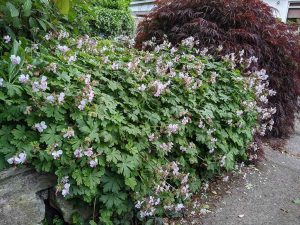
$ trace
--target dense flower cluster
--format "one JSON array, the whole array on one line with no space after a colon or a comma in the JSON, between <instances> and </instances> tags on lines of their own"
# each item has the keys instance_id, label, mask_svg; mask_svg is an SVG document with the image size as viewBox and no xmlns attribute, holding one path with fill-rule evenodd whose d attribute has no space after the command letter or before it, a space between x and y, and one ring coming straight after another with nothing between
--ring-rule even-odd
<instances>
[{"instance_id":1,"label":"dense flower cluster","mask_svg":"<svg viewBox=\"0 0 300 225\"><path fill-rule=\"evenodd\" d=\"M71 40L62 32L49 34L45 39L47 46L31 47L32 56L22 59L14 74L10 74L7 65L16 63L8 56L2 57L8 64L0 64L1 69L7 74L0 82L0 92L5 97L4 110L0 112L0 141L0 148L12 149L5 156L10 164L30 163L39 170L55 173L59 179L56 191L64 196L80 198L90 203L97 198L112 217L130 211L134 205L139 209L140 220L173 212L182 213L192 194L200 190L202 180L219 172L234 169L237 161L247 157L247 148L251 149L251 159L256 159L255 152L259 148L253 141L254 135L272 127L271 115L277 111L269 107L268 97L276 92L268 89L268 77L264 71L251 71L255 76L239 73L240 60L249 64L253 59L241 59L243 54L226 56L221 62L215 62L204 47L201 51L193 48L198 44L193 38L189 38L176 48L166 41L161 45L155 47L155 51L140 51L130 48L132 41L122 38L126 45L96 40L86 36ZM21 56L22 45L16 54ZM258 127L260 120L264 126ZM151 41L147 45L155 45Z\"/></svg>"},{"instance_id":2,"label":"dense flower cluster","mask_svg":"<svg viewBox=\"0 0 300 225\"><path fill-rule=\"evenodd\" d=\"M233 68L242 64L251 70L265 69L269 75L269 86L277 91L276 97L272 96L268 100L270 105L277 108L277 113L272 116L274 123L274 128L271 133L267 128L266 134L270 136L285 137L289 135L293 129L295 116L295 112L299 110L299 106L297 100L300 94L300 37L297 26L282 22L274 17L273 8L263 1L254 0L164 0L159 0L153 10L138 24L136 39L136 47L142 49L144 42L154 41L146 48L156 52L160 47L155 46L164 42L166 38L177 48L182 42L185 47L193 47L197 48L197 54L204 55L211 54L214 58L218 59L226 55L227 60L230 61ZM261 101L267 102L265 96L261 96ZM250 73L249 76L254 75L256 73ZM214 76L212 76L212 82L214 82Z\"/></svg>"}]
</instances>

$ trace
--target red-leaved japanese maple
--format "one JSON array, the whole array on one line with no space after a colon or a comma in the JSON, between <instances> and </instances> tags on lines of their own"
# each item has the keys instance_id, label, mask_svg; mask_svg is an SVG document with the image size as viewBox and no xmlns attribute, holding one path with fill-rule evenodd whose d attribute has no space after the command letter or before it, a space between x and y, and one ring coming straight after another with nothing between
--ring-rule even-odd
<instances>
[{"instance_id":1,"label":"red-leaved japanese maple","mask_svg":"<svg viewBox=\"0 0 300 225\"><path fill-rule=\"evenodd\" d=\"M243 49L245 50L245 57L249 57L254 56L259 58L259 67L266 69L270 77L270 87L277 91L277 95L270 99L271 104L277 108L277 112L274 117L275 124L273 131L269 135L280 137L288 135L292 130L295 117L295 112L300 109L297 103L297 98L300 94L300 61L299 34L296 33L294 28L281 22L273 16L273 9L260 0L158 0L157 5L143 21L139 25L136 39L137 47L141 48L143 42L151 39L156 36L156 42L161 43L164 39L165 34L169 41L175 45L188 37L192 36L200 42L199 49L207 47L212 55L219 56L215 50L220 45L224 46L223 54L233 53L237 53Z\"/></svg>"}]
</instances>

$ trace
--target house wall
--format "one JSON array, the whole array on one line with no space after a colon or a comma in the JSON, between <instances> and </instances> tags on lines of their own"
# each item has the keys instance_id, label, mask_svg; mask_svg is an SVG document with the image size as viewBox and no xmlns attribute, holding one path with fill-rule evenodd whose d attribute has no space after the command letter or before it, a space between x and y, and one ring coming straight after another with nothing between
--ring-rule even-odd
<instances>
[{"instance_id":1,"label":"house wall","mask_svg":"<svg viewBox=\"0 0 300 225\"><path fill-rule=\"evenodd\" d=\"M289 5L289 0L265 0L263 1L267 3L271 6L277 9L277 12L274 12L274 15L277 17L282 18L280 19L284 22L286 22L287 18L288 11Z\"/></svg>"}]
</instances>

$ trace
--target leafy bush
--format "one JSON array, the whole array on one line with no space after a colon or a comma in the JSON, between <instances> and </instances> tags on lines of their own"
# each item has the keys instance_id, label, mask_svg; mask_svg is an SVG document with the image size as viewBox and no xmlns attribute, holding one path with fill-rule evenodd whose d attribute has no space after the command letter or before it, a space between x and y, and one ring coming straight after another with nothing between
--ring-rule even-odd
<instances>
[{"instance_id":1,"label":"leafy bush","mask_svg":"<svg viewBox=\"0 0 300 225\"><path fill-rule=\"evenodd\" d=\"M231 59L226 59L216 62L208 55L193 48L195 43L192 38L186 40L177 48L173 48L166 42L156 47L154 52L141 51L108 41L97 41L86 36L78 39L65 39L63 33L48 33L48 41L33 46L24 39L9 44L5 39L0 42L5 51L0 60L0 156L6 160L0 162L14 165L25 164L33 166L38 170L55 173L58 178L57 192L68 198L82 199L90 204L95 202L100 211L100 220L105 224L129 224L134 207L138 210L140 220L165 214L179 213L184 209L183 205L200 187L203 180L225 170L233 170L237 161L247 159L246 149L251 148L255 154L256 148L253 142L253 134L259 129L257 120L268 120L275 109L268 108L265 100L271 92L267 87L265 71L257 71L249 78L244 77ZM262 133L272 125L262 127Z\"/></svg>"},{"instance_id":2,"label":"leafy bush","mask_svg":"<svg viewBox=\"0 0 300 225\"><path fill-rule=\"evenodd\" d=\"M76 33L83 34L88 34L94 36L115 37L121 35L132 35L135 27L133 17L132 19L131 13L127 10L123 10L111 9L95 6L91 4L81 4L75 6L74 9L75 13L73 14L74 20L71 22L73 26ZM78 23L81 26L77 26Z\"/></svg>"},{"instance_id":3,"label":"leafy bush","mask_svg":"<svg viewBox=\"0 0 300 225\"><path fill-rule=\"evenodd\" d=\"M289 134L292 129L294 122L295 111L300 108L297 105L297 97L300 93L300 82L296 83L295 81L300 79L300 58L299 35L294 32L291 26L284 24L273 17L272 13L272 9L260 0L189 0L160 0L158 6L138 25L137 46L141 47L143 42L149 40L153 37L156 37L157 43L162 43L165 34L173 44L177 44L186 38L192 36L200 42L199 49L209 48L211 54L218 56L219 52L213 51L221 44L224 48L222 54L237 53L243 49L245 50L243 57L248 57L254 56L260 58L259 65L253 65L254 69L257 67L266 69L270 77L270 86L276 90L278 94L270 99L271 104L277 107L278 111L274 116L275 126L271 134L275 136L284 136Z\"/></svg>"},{"instance_id":4,"label":"leafy bush","mask_svg":"<svg viewBox=\"0 0 300 225\"><path fill-rule=\"evenodd\" d=\"M121 35L132 35L134 30L134 21L129 11L118 10L101 8L96 8L96 18L94 26L96 27L97 31L103 34L107 37L108 35L109 37L113 36L113 37Z\"/></svg>"},{"instance_id":5,"label":"leafy bush","mask_svg":"<svg viewBox=\"0 0 300 225\"><path fill-rule=\"evenodd\" d=\"M49 30L54 30L58 29L62 27L62 18L59 14L57 9L50 2L43 0L12 0L8 1L0 0L0 35L2 38L5 34L9 34L13 39L17 36L21 36L26 37L32 39L36 39L40 34Z\"/></svg>"},{"instance_id":6,"label":"leafy bush","mask_svg":"<svg viewBox=\"0 0 300 225\"><path fill-rule=\"evenodd\" d=\"M105 8L113 9L124 10L128 10L131 0L99 0L101 1L97 1L97 5L99 4L101 6Z\"/></svg>"}]
</instances>

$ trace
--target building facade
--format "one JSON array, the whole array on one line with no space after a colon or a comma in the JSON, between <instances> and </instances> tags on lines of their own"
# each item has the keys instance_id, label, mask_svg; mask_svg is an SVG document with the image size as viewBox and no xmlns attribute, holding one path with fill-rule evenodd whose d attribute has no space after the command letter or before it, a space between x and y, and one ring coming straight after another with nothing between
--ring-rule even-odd
<instances>
[{"instance_id":1,"label":"building facade","mask_svg":"<svg viewBox=\"0 0 300 225\"><path fill-rule=\"evenodd\" d=\"M279 18L284 22L292 22L300 24L300 0L262 0L265 2L276 9L276 12L274 12L275 16ZM136 17L141 17L145 15L154 7L155 1L156 0L133 0L131 4L131 8L133 15L138 16Z\"/></svg>"}]
</instances>

